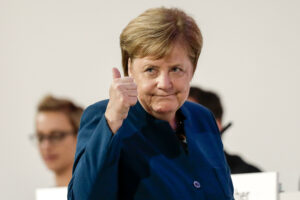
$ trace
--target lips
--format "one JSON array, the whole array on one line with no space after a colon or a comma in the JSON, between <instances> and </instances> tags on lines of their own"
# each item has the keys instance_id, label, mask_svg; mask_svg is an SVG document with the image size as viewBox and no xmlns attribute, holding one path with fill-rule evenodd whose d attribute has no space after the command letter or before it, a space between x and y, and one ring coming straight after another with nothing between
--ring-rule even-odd
<instances>
[{"instance_id":1,"label":"lips","mask_svg":"<svg viewBox=\"0 0 300 200\"><path fill-rule=\"evenodd\" d=\"M174 94L169 94L171 95L155 95L161 97L165 97L174 96Z\"/></svg>"},{"instance_id":2,"label":"lips","mask_svg":"<svg viewBox=\"0 0 300 200\"><path fill-rule=\"evenodd\" d=\"M169 94L171 95L155 95L155 97L160 98L172 98L176 95L172 94Z\"/></svg>"},{"instance_id":3,"label":"lips","mask_svg":"<svg viewBox=\"0 0 300 200\"><path fill-rule=\"evenodd\" d=\"M46 155L45 157L44 155L44 160L47 162L51 162L55 161L58 157L57 155Z\"/></svg>"},{"instance_id":4,"label":"lips","mask_svg":"<svg viewBox=\"0 0 300 200\"><path fill-rule=\"evenodd\" d=\"M177 94L173 93L171 94L155 94L152 96L163 97L168 97L176 95Z\"/></svg>"}]
</instances>

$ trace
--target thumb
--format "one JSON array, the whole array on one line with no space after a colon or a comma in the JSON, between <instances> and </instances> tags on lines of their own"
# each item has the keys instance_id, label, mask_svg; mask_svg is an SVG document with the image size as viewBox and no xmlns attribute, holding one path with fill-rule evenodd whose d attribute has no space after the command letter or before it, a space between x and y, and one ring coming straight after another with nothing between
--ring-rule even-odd
<instances>
[{"instance_id":1,"label":"thumb","mask_svg":"<svg viewBox=\"0 0 300 200\"><path fill-rule=\"evenodd\" d=\"M116 68L112 68L113 79L121 78L121 75L118 69Z\"/></svg>"}]
</instances>

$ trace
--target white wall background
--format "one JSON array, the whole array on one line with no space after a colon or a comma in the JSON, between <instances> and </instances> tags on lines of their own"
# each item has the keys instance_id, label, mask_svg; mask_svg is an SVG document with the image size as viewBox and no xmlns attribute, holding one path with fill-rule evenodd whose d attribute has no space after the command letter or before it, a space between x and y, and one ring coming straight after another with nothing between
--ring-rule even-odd
<instances>
[{"instance_id":1,"label":"white wall background","mask_svg":"<svg viewBox=\"0 0 300 200\"><path fill-rule=\"evenodd\" d=\"M128 22L146 9L163 5L182 8L196 19L204 35L204 48L192 83L218 92L222 96L225 109L225 121L233 120L234 125L228 132L224 142L226 149L232 153L239 153L247 160L267 171L279 171L284 190L297 190L300 173L299 139L300 85L300 62L299 57L300 37L300 1L294 0L254 0L250 1L240 0L200 0L194 1L172 0L144 0L110 1L88 0L84 1L72 0L47 1L43 0L0 0L0 148L1 156L0 167L0 199L34 199L34 188L54 185L53 177L43 164L36 149L28 140L28 135L34 131L35 106L42 96L48 93L72 98L78 103L84 106L108 97L108 90L111 79L111 68L116 66L121 69L119 42L119 35Z\"/></svg>"}]
</instances>

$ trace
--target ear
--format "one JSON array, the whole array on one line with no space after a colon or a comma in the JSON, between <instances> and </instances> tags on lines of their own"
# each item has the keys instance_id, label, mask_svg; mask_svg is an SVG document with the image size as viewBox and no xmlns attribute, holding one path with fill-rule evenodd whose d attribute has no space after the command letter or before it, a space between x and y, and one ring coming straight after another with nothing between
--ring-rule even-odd
<instances>
[{"instance_id":1,"label":"ear","mask_svg":"<svg viewBox=\"0 0 300 200\"><path fill-rule=\"evenodd\" d=\"M222 129L222 123L220 119L216 119L217 126L218 126L220 132Z\"/></svg>"},{"instance_id":2,"label":"ear","mask_svg":"<svg viewBox=\"0 0 300 200\"><path fill-rule=\"evenodd\" d=\"M132 77L132 63L130 57L128 60L128 73L129 77Z\"/></svg>"}]
</instances>

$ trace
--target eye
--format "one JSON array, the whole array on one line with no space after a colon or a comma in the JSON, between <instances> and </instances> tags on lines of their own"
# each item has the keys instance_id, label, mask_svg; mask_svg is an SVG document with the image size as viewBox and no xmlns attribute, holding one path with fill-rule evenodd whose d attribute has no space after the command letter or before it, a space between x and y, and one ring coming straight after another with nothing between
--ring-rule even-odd
<instances>
[{"instance_id":1,"label":"eye","mask_svg":"<svg viewBox=\"0 0 300 200\"><path fill-rule=\"evenodd\" d=\"M152 66L150 65L146 67L144 71L144 72L147 76L154 77L158 74L159 71L157 67L156 66Z\"/></svg>"},{"instance_id":2,"label":"eye","mask_svg":"<svg viewBox=\"0 0 300 200\"><path fill-rule=\"evenodd\" d=\"M58 139L63 139L68 133L67 132L59 131L55 131L51 133L50 137L53 139L60 140Z\"/></svg>"},{"instance_id":3,"label":"eye","mask_svg":"<svg viewBox=\"0 0 300 200\"><path fill-rule=\"evenodd\" d=\"M177 66L173 67L172 67L171 71L174 72L182 72L183 71L182 68L181 68Z\"/></svg>"},{"instance_id":4,"label":"eye","mask_svg":"<svg viewBox=\"0 0 300 200\"><path fill-rule=\"evenodd\" d=\"M145 70L145 72L152 73L154 72L154 67L147 67Z\"/></svg>"},{"instance_id":5,"label":"eye","mask_svg":"<svg viewBox=\"0 0 300 200\"><path fill-rule=\"evenodd\" d=\"M42 134L36 134L36 137L39 143L41 143L43 141L46 136L45 136Z\"/></svg>"}]
</instances>

